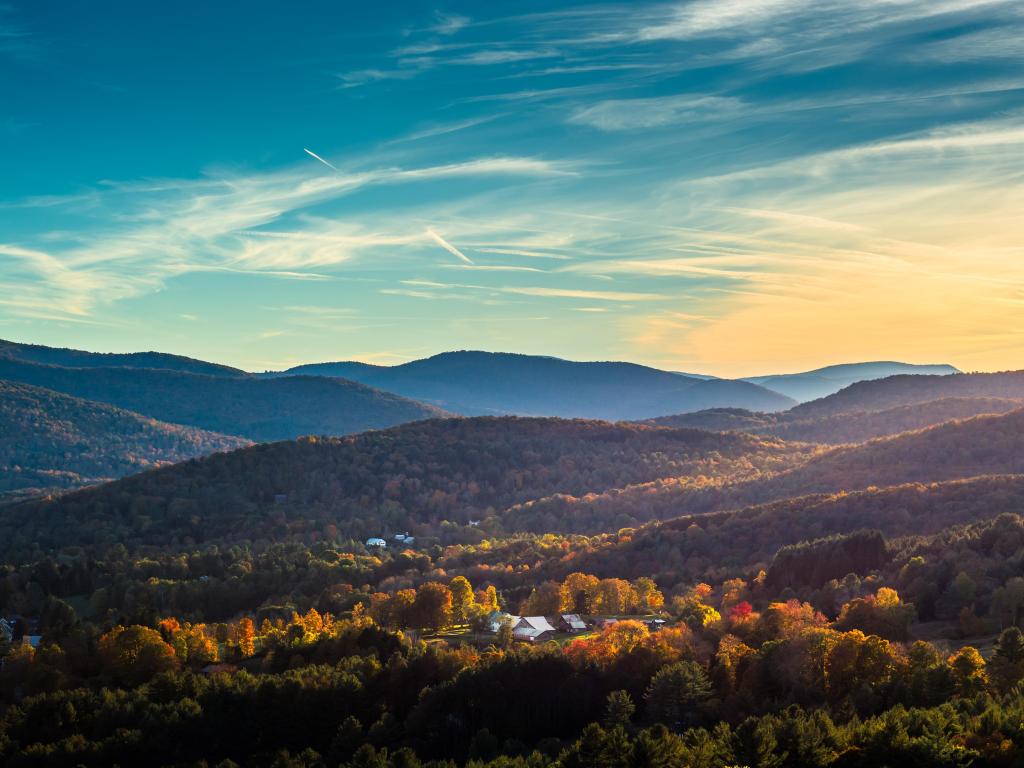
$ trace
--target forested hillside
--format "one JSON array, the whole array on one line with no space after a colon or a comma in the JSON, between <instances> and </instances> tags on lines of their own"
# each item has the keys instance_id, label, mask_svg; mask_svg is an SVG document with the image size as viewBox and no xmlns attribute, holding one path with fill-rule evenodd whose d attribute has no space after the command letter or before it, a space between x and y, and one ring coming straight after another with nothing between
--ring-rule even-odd
<instances>
[{"instance_id":1,"label":"forested hillside","mask_svg":"<svg viewBox=\"0 0 1024 768\"><path fill-rule=\"evenodd\" d=\"M249 445L249 440L161 422L107 405L79 399L41 388L0 380L0 497L31 494L92 484L194 457Z\"/></svg>"},{"instance_id":2,"label":"forested hillside","mask_svg":"<svg viewBox=\"0 0 1024 768\"><path fill-rule=\"evenodd\" d=\"M315 377L293 377L274 379L206 375L159 369L114 367L72 368L27 363L0 356L0 377L110 404L157 419L261 441L286 439L308 434L339 435L392 426L399 423L447 415L437 408L346 380Z\"/></svg>"},{"instance_id":3,"label":"forested hillside","mask_svg":"<svg viewBox=\"0 0 1024 768\"><path fill-rule=\"evenodd\" d=\"M1024 578L1024 414L1007 376L991 394L915 399L899 381L899 396L861 397L851 412L828 400L776 414L726 408L639 423L511 417L432 418L348 436L307 437L219 452L51 498L8 504L0 523L0 760L13 766L144 765L157 750L163 765L373 768L642 768L750 766L1010 765L1019 753L1006 739L1024 706ZM186 419L230 423L259 437L389 416L442 416L437 409L334 377L213 375L125 366L57 367L0 356L0 371ZM163 423L106 404L22 383L0 384L0 457L26 457L67 484L161 462L159 450L205 452L232 438ZM937 385L918 375L927 396Z\"/></svg>"},{"instance_id":4,"label":"forested hillside","mask_svg":"<svg viewBox=\"0 0 1024 768\"><path fill-rule=\"evenodd\" d=\"M655 481L582 497L559 495L531 501L508 511L505 517L515 521L506 523L518 530L592 533L681 515L737 508L758 502L816 493L830 493L913 482L931 482L993 474L1024 473L1024 409L1000 416L981 416L852 446L822 451L805 463L772 476L761 476L748 480L725 475L715 478L665 477Z\"/></svg>"},{"instance_id":5,"label":"forested hillside","mask_svg":"<svg viewBox=\"0 0 1024 768\"><path fill-rule=\"evenodd\" d=\"M282 537L299 534L306 538L361 537L411 529L438 536L446 523L465 525L497 514L514 504L554 493L584 495L664 477L750 479L780 471L805 461L816 449L748 436L583 421L482 417L471 419L431 420L345 438L304 440L263 445L174 466L47 502L23 506L7 515L8 526L0 538L11 551L38 545L44 548L68 544L67 525L75 525L74 541L81 544L119 541L210 541Z\"/></svg>"},{"instance_id":6,"label":"forested hillside","mask_svg":"<svg viewBox=\"0 0 1024 768\"><path fill-rule=\"evenodd\" d=\"M736 430L779 437L783 439L830 444L855 443L933 426L954 419L962 419L984 414L998 414L1024 407L1024 399L984 397L951 397L874 411L865 411L805 417L795 409L774 414L753 412L739 409L716 409L651 419L643 422L657 426L686 427L724 431Z\"/></svg>"},{"instance_id":7,"label":"forested hillside","mask_svg":"<svg viewBox=\"0 0 1024 768\"><path fill-rule=\"evenodd\" d=\"M861 411L875 411L947 398L995 398L1024 400L1024 371L1010 371L998 373L978 373L937 376L931 375L900 375L878 380L858 382L830 396L796 406L789 413L794 418L814 418Z\"/></svg>"},{"instance_id":8,"label":"forested hillside","mask_svg":"<svg viewBox=\"0 0 1024 768\"><path fill-rule=\"evenodd\" d=\"M573 565L602 576L616 574L625 577L652 575L662 584L731 578L761 568L768 568L777 551L784 546L865 529L881 531L888 539L934 534L952 526L986 520L1004 512L1024 512L1024 475L1004 475L926 484L914 483L847 493L815 494L750 506L739 510L700 515L688 515L646 525L625 536L611 536Z\"/></svg>"}]
</instances>

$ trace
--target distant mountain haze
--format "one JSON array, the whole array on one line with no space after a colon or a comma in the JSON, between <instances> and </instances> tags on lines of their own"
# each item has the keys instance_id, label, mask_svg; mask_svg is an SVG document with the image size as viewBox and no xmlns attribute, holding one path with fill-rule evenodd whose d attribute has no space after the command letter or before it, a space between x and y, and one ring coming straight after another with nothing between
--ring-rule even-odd
<instances>
[{"instance_id":1,"label":"distant mountain haze","mask_svg":"<svg viewBox=\"0 0 1024 768\"><path fill-rule=\"evenodd\" d=\"M813 400L830 395L858 381L879 379L901 374L917 374L946 375L959 373L958 369L950 365L917 365L898 362L884 361L833 365L801 373L745 377L744 380L764 386L801 402Z\"/></svg>"},{"instance_id":2,"label":"distant mountain haze","mask_svg":"<svg viewBox=\"0 0 1024 768\"><path fill-rule=\"evenodd\" d=\"M726 406L768 411L790 408L796 401L751 382L696 377L625 362L576 362L550 357L472 351L449 352L395 366L378 366L352 362L328 363L300 366L283 372L286 376L298 373L326 376L341 376L426 402L465 415L512 414L626 420Z\"/></svg>"},{"instance_id":3,"label":"distant mountain haze","mask_svg":"<svg viewBox=\"0 0 1024 768\"><path fill-rule=\"evenodd\" d=\"M1024 399L1024 371L1009 371L994 373L978 373L947 375L897 375L882 379L857 382L830 396L798 405L790 411L793 418L810 418L862 411L875 411L947 398L998 398L1016 400Z\"/></svg>"},{"instance_id":4,"label":"distant mountain haze","mask_svg":"<svg viewBox=\"0 0 1024 768\"><path fill-rule=\"evenodd\" d=\"M161 369L131 368L70 368L38 364L0 357L0 378L25 383L116 406L160 420L262 441L287 439L309 434L341 435L392 426L404 422L447 415L438 408L342 379L305 376L265 379L248 376L214 376Z\"/></svg>"}]
</instances>

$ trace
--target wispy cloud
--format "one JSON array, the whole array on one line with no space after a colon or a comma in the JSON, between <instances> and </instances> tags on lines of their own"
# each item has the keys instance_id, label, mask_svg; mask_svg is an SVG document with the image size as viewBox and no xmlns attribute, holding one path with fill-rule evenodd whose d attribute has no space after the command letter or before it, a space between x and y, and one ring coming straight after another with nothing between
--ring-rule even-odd
<instances>
[{"instance_id":1,"label":"wispy cloud","mask_svg":"<svg viewBox=\"0 0 1024 768\"><path fill-rule=\"evenodd\" d=\"M426 127L394 140L390 143L410 142L454 133L485 124L502 117L502 114L493 114L464 120L444 123Z\"/></svg>"},{"instance_id":2,"label":"wispy cloud","mask_svg":"<svg viewBox=\"0 0 1024 768\"><path fill-rule=\"evenodd\" d=\"M662 300L668 298L665 294L641 292L600 291L565 288L533 287L509 287L501 289L505 292L509 293L540 297L581 299L617 302L650 301Z\"/></svg>"},{"instance_id":3,"label":"wispy cloud","mask_svg":"<svg viewBox=\"0 0 1024 768\"><path fill-rule=\"evenodd\" d=\"M0 250L8 258L6 267L0 262L0 276L26 283L18 303L7 302L13 313L26 313L29 307L60 307L69 315L86 316L99 303L108 303L159 288L165 280L193 272L234 272L288 279L322 280L330 276L320 270L349 262L368 251L396 247L412 252L422 247L423 229L412 222L390 221L389 231L369 231L352 221L310 218L305 212L375 185L424 184L448 178L472 178L483 181L518 177L523 178L574 173L560 165L535 158L492 157L432 166L351 171L334 166L330 175L314 175L297 167L261 174L212 176L196 180L175 180L109 185L90 196L90 214L98 218L98 225L81 236L68 233L44 248L12 243ZM426 236L466 263L473 261L435 232ZM274 230L267 226L285 220L301 226Z\"/></svg>"},{"instance_id":4,"label":"wispy cloud","mask_svg":"<svg viewBox=\"0 0 1024 768\"><path fill-rule=\"evenodd\" d=\"M442 35L451 35L458 32L470 24L471 20L465 16L454 14L449 14L438 12L436 15L436 22L429 30Z\"/></svg>"},{"instance_id":5,"label":"wispy cloud","mask_svg":"<svg viewBox=\"0 0 1024 768\"><path fill-rule=\"evenodd\" d=\"M740 98L713 96L695 94L639 99L606 100L577 110L569 118L569 122L589 125L608 131L621 131L657 127L667 125L684 125L691 122L726 119L731 119L743 113L744 105Z\"/></svg>"}]
</instances>

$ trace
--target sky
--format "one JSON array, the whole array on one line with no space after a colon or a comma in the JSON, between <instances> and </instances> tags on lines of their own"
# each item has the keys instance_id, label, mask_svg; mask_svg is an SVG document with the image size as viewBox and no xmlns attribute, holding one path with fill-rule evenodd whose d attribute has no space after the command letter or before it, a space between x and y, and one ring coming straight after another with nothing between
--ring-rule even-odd
<instances>
[{"instance_id":1,"label":"sky","mask_svg":"<svg viewBox=\"0 0 1024 768\"><path fill-rule=\"evenodd\" d=\"M0 4L0 338L101 351L162 350L258 370L347 358L389 365L452 349L485 349L598 360L629 360L669 369L726 376L772 373L868 359L953 364L964 370L1024 369L1024 3L993 0L705 0L622 4L530 2L74 3L35 0Z\"/></svg>"}]
</instances>

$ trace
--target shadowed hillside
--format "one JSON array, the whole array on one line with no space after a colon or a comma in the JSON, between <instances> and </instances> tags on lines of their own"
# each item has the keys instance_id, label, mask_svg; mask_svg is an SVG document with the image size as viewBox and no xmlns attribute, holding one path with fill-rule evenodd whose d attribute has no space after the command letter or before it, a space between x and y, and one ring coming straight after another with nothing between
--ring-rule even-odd
<instances>
[{"instance_id":1,"label":"shadowed hillside","mask_svg":"<svg viewBox=\"0 0 1024 768\"><path fill-rule=\"evenodd\" d=\"M759 434L770 434L784 439L831 444L855 443L924 428L955 419L969 418L977 415L1005 413L1024 406L1024 400L986 397L954 397L891 408L880 411L853 412L804 418L795 410L774 414L760 413L734 409L717 409L652 419L645 422L656 426L687 427L724 431L736 430Z\"/></svg>"},{"instance_id":2,"label":"shadowed hillside","mask_svg":"<svg viewBox=\"0 0 1024 768\"><path fill-rule=\"evenodd\" d=\"M769 565L779 548L797 542L868 529L879 530L888 538L934 534L950 526L989 519L1003 512L1017 512L1024 508L1024 475L1003 475L931 484L906 484L887 488L835 494L816 494L746 507L736 511L684 516L646 525L627 538L610 537L606 543L583 558L581 569L601 575L617 574L638 575L654 570L660 580L711 580L743 575Z\"/></svg>"},{"instance_id":3,"label":"shadowed hillside","mask_svg":"<svg viewBox=\"0 0 1024 768\"><path fill-rule=\"evenodd\" d=\"M591 533L689 513L706 513L770 500L815 493L831 493L915 482L934 482L994 474L1024 473L1024 408L1001 416L981 416L853 446L831 449L794 468L770 477L736 481L725 477L704 480L682 477L665 477L656 481L583 498L555 496L523 504L506 512L505 526L511 529L536 531L549 530Z\"/></svg>"},{"instance_id":4,"label":"shadowed hillside","mask_svg":"<svg viewBox=\"0 0 1024 768\"><path fill-rule=\"evenodd\" d=\"M362 536L420 528L438 534L447 520L463 524L484 518L518 502L555 493L585 494L668 476L755 477L807 460L804 448L744 435L723 435L693 430L671 430L600 422L487 417L483 418L427 421L346 438L310 439L256 446L147 473L44 503L28 504L11 511L12 527L1 537L17 547L46 546L70 543L65 530L72 521L76 529L75 543L114 542L129 536L140 541L247 539L298 534L315 537L343 534Z\"/></svg>"},{"instance_id":5,"label":"shadowed hillside","mask_svg":"<svg viewBox=\"0 0 1024 768\"><path fill-rule=\"evenodd\" d=\"M876 411L946 398L996 398L1024 400L1024 371L959 374L944 376L900 375L878 380L858 382L828 397L796 406L790 413L793 418L813 418L860 411Z\"/></svg>"},{"instance_id":6,"label":"shadowed hillside","mask_svg":"<svg viewBox=\"0 0 1024 768\"><path fill-rule=\"evenodd\" d=\"M120 477L159 465L248 445L247 440L161 422L104 404L84 400L37 387L0 381L0 495L37 493L52 489L63 489Z\"/></svg>"}]
</instances>

